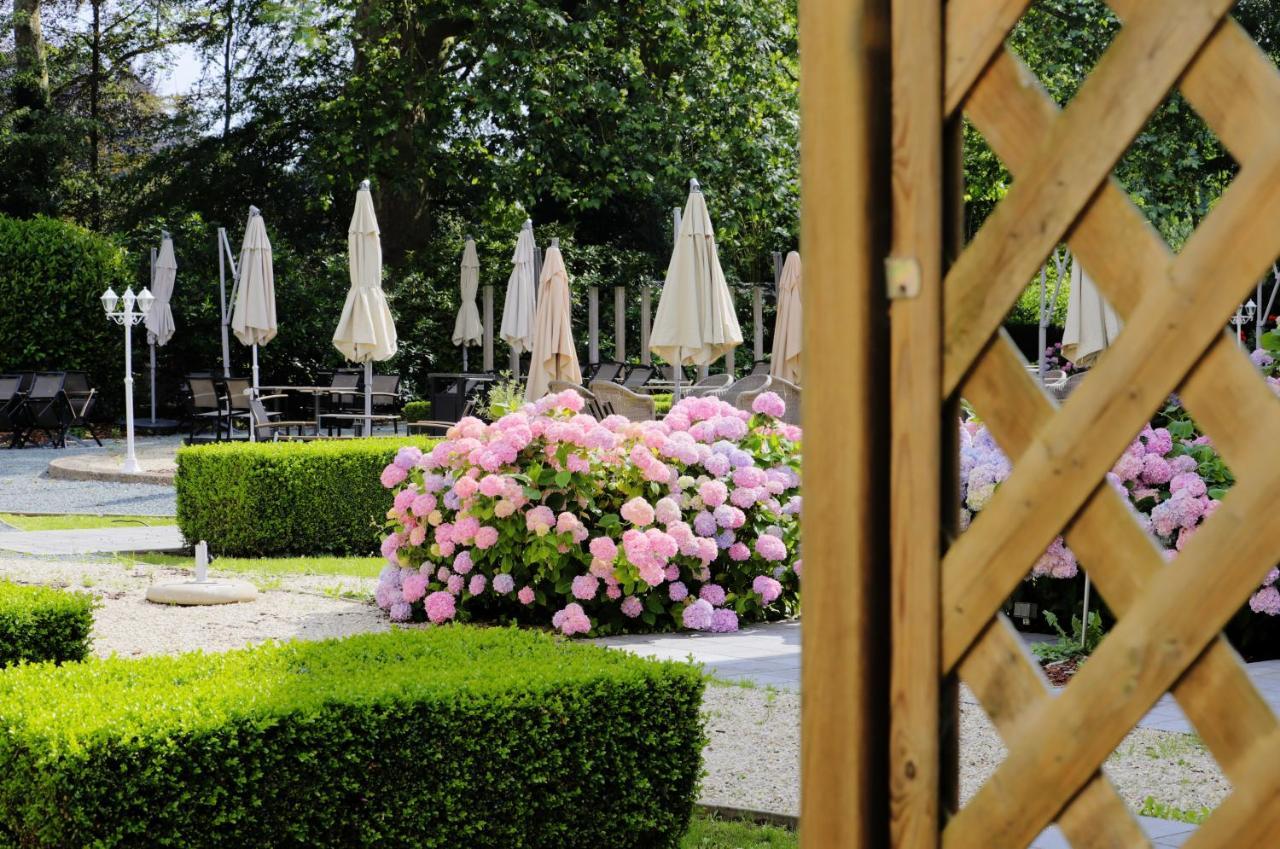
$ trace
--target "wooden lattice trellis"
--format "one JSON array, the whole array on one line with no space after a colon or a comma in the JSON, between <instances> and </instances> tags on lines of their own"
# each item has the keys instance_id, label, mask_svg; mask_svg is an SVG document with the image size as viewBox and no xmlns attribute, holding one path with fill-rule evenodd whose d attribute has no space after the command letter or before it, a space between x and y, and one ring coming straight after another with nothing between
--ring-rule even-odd
<instances>
[{"instance_id":1,"label":"wooden lattice trellis","mask_svg":"<svg viewBox=\"0 0 1280 849\"><path fill-rule=\"evenodd\" d=\"M1107 0L1123 27L1074 99L1061 111L1004 41L1030 0L893 0L894 256L908 267L893 307L894 440L892 493L894 634L891 762L892 842L896 848L1023 849L1054 820L1076 849L1148 846L1137 823L1099 767L1163 693L1171 690L1235 789L1185 845L1229 849L1274 845L1280 815L1280 726L1220 631L1280 558L1280 403L1223 330L1224 321L1280 252L1280 72L1229 14L1232 0ZM1236 475L1237 484L1173 563L1168 565L1104 475L1154 411L1175 388ZM1110 175L1115 165L1155 109L1176 86L1241 165L1237 178L1175 257ZM1127 324L1116 343L1060 410L1041 390L1000 328L1003 318L1046 256L1066 240ZM1055 699L999 607L1057 534L1063 532L1119 620L1064 692ZM942 550L920 505L937 494L946 428L955 428L948 405L961 396L971 402L1014 462L1012 473L969 529ZM1008 746L1008 757L964 808L949 812L947 747L939 745L939 708L952 675L974 692ZM972 241L961 250L948 237L955 222L944 192L948 146L962 112L1016 177L1011 189ZM938 349L921 351L920 338L941 339Z\"/></svg>"}]
</instances>

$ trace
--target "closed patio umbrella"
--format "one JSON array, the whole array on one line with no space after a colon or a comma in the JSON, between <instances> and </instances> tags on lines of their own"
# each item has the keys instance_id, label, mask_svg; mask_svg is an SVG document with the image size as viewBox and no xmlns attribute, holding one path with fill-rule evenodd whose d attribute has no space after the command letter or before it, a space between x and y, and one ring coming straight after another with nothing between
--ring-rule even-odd
<instances>
[{"instance_id":1,"label":"closed patio umbrella","mask_svg":"<svg viewBox=\"0 0 1280 849\"><path fill-rule=\"evenodd\" d=\"M560 380L573 383L581 383L582 377L572 333L571 300L567 273L557 239L553 239L545 255L542 268L532 344L531 362L526 390L526 400L535 401L547 393L550 380Z\"/></svg>"},{"instance_id":2,"label":"closed patio umbrella","mask_svg":"<svg viewBox=\"0 0 1280 849\"><path fill-rule=\"evenodd\" d=\"M685 364L705 366L736 348L743 340L733 303L718 257L713 228L704 197L696 179L690 181L690 191L680 225L680 231L667 272L650 336L650 350L677 367L675 394L679 398L679 367Z\"/></svg>"},{"instance_id":3,"label":"closed patio umbrella","mask_svg":"<svg viewBox=\"0 0 1280 849\"><path fill-rule=\"evenodd\" d=\"M484 332L475 300L479 285L479 265L474 240L468 236L465 242L461 266L460 289L460 307L456 318L452 339L453 344L462 346L463 371L467 372L467 347L481 344Z\"/></svg>"},{"instance_id":4,"label":"closed patio umbrella","mask_svg":"<svg viewBox=\"0 0 1280 849\"><path fill-rule=\"evenodd\" d=\"M1064 328L1062 353L1067 359L1082 368L1093 365L1099 354L1115 341L1123 325L1119 317L1102 296L1097 287L1085 271L1078 258L1073 258L1067 315Z\"/></svg>"},{"instance_id":5,"label":"closed patio umbrella","mask_svg":"<svg viewBox=\"0 0 1280 849\"><path fill-rule=\"evenodd\" d=\"M348 233L350 287L339 322L333 336L333 344L348 360L365 364L365 416L372 416L372 362L385 360L395 355L397 348L396 328L381 287L382 258L378 225L371 198L369 180L360 184ZM372 420L366 419L365 435L372 433Z\"/></svg>"},{"instance_id":6,"label":"closed patio umbrella","mask_svg":"<svg viewBox=\"0 0 1280 849\"><path fill-rule=\"evenodd\" d=\"M252 383L256 392L259 385L258 346L267 344L277 333L272 256L272 251L263 220L257 207L251 206L241 251L237 277L232 296L233 304L231 329L242 344L252 345Z\"/></svg>"},{"instance_id":7,"label":"closed patio umbrella","mask_svg":"<svg viewBox=\"0 0 1280 849\"><path fill-rule=\"evenodd\" d=\"M518 238L512 259L513 267L507 286L499 335L511 347L514 378L519 376L519 355L532 349L536 303L536 274L535 269L536 253L531 220L526 220Z\"/></svg>"},{"instance_id":8,"label":"closed patio umbrella","mask_svg":"<svg viewBox=\"0 0 1280 849\"><path fill-rule=\"evenodd\" d=\"M802 315L801 300L801 259L798 252L793 251L788 254L779 279L778 290L778 303L771 359L770 374L797 384L801 383Z\"/></svg>"},{"instance_id":9,"label":"closed patio umbrella","mask_svg":"<svg viewBox=\"0 0 1280 849\"><path fill-rule=\"evenodd\" d=\"M162 242L154 265L150 290L155 299L144 320L150 351L150 385L151 425L156 425L156 346L165 346L174 334L175 326L170 303L176 277L177 266L170 234L162 230Z\"/></svg>"}]
</instances>

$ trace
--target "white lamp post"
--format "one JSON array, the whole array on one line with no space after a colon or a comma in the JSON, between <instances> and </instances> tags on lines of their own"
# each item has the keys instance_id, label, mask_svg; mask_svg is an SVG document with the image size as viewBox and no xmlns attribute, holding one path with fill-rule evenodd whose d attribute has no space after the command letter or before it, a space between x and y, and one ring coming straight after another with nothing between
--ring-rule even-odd
<instances>
[{"instance_id":1,"label":"white lamp post","mask_svg":"<svg viewBox=\"0 0 1280 849\"><path fill-rule=\"evenodd\" d=\"M1236 341L1239 347L1244 348L1244 343L1240 335L1241 328L1246 324L1252 321L1258 305L1250 298L1242 307L1238 308L1237 313L1231 318L1231 322L1235 328Z\"/></svg>"},{"instance_id":2,"label":"white lamp post","mask_svg":"<svg viewBox=\"0 0 1280 849\"><path fill-rule=\"evenodd\" d=\"M142 322L151 308L154 298L146 287L136 296L130 286L121 298L110 288L100 297L107 318L123 326L125 331L125 373L126 437L127 453L122 469L125 473L136 473L140 471L135 452L133 408L133 385L131 355L131 327Z\"/></svg>"}]
</instances>

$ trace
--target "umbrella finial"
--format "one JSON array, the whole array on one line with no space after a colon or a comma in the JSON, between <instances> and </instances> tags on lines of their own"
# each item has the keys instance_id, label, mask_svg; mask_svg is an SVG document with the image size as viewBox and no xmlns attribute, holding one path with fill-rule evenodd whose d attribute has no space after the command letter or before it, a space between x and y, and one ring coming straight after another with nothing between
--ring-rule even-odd
<instances>
[{"instance_id":1,"label":"umbrella finial","mask_svg":"<svg viewBox=\"0 0 1280 849\"><path fill-rule=\"evenodd\" d=\"M532 223L531 219L527 218L523 224L523 229L530 230L532 229Z\"/></svg>"},{"instance_id":2,"label":"umbrella finial","mask_svg":"<svg viewBox=\"0 0 1280 849\"><path fill-rule=\"evenodd\" d=\"M468 242L473 242L474 240L472 235L468 233L465 237L465 241Z\"/></svg>"},{"instance_id":3,"label":"umbrella finial","mask_svg":"<svg viewBox=\"0 0 1280 849\"><path fill-rule=\"evenodd\" d=\"M254 205L250 205L249 210L249 214L250 218L251 218L260 214L260 210Z\"/></svg>"},{"instance_id":4,"label":"umbrella finial","mask_svg":"<svg viewBox=\"0 0 1280 849\"><path fill-rule=\"evenodd\" d=\"M559 249L559 237L552 237L550 247Z\"/></svg>"},{"instance_id":5,"label":"umbrella finial","mask_svg":"<svg viewBox=\"0 0 1280 849\"><path fill-rule=\"evenodd\" d=\"M370 191L370 179L365 179L360 182L359 189L361 191Z\"/></svg>"},{"instance_id":6,"label":"umbrella finial","mask_svg":"<svg viewBox=\"0 0 1280 849\"><path fill-rule=\"evenodd\" d=\"M690 183L690 192L701 192L700 182L695 178L691 178Z\"/></svg>"},{"instance_id":7,"label":"umbrella finial","mask_svg":"<svg viewBox=\"0 0 1280 849\"><path fill-rule=\"evenodd\" d=\"M162 229L161 233L162 237L162 241L167 240L171 238L170 232L168 230Z\"/></svg>"}]
</instances>

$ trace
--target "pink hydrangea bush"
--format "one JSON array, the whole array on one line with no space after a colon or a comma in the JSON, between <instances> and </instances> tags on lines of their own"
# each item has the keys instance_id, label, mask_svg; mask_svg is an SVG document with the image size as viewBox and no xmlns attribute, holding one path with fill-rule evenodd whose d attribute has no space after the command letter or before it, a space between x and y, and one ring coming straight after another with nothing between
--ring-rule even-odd
<instances>
[{"instance_id":1,"label":"pink hydrangea bush","mask_svg":"<svg viewBox=\"0 0 1280 849\"><path fill-rule=\"evenodd\" d=\"M394 620L440 622L478 618L550 624L565 635L602 634L641 629L736 630L743 623L787 616L796 610L799 584L799 428L780 421L786 407L779 396L764 392L750 414L714 398L688 398L676 403L663 421L633 422L616 415L600 421L583 413L581 396L569 391L525 406L491 424L464 418L429 453L403 448L381 477L394 493L381 553L389 560L376 588L375 600Z\"/></svg>"}]
</instances>

